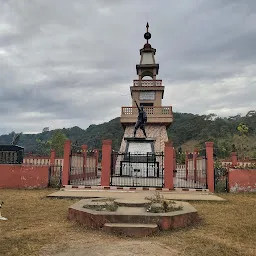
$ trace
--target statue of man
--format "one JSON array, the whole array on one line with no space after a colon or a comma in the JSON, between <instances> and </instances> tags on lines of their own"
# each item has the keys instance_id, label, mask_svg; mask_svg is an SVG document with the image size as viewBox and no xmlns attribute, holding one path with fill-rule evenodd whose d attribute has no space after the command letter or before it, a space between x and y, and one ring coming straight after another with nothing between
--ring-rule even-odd
<instances>
[{"instance_id":1,"label":"statue of man","mask_svg":"<svg viewBox=\"0 0 256 256\"><path fill-rule=\"evenodd\" d=\"M143 131L144 136L147 138L147 136L145 130L145 125L147 121L147 115L145 111L144 112L144 108L142 105L140 108L135 100L136 105L138 109L138 118L134 128L134 138L136 135L136 133L139 128Z\"/></svg>"}]
</instances>

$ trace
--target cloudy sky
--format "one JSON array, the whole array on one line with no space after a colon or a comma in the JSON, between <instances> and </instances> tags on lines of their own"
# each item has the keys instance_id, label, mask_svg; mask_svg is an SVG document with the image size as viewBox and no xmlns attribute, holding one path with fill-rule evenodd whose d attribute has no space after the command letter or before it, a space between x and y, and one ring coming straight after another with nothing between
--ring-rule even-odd
<instances>
[{"instance_id":1,"label":"cloudy sky","mask_svg":"<svg viewBox=\"0 0 256 256\"><path fill-rule=\"evenodd\" d=\"M131 106L129 90L133 79L137 79L135 66L140 60L139 50L144 44L145 24L149 22L152 38L149 42L157 49L156 59L160 66L158 79L162 79L165 86L165 96L162 105L172 105L174 111L196 113L215 113L221 116L226 116L245 113L256 108L256 0L250 0L135 0L0 0L0 134L12 132L40 132L44 127L57 128L78 126L85 129L90 125L105 122L120 115L121 106Z\"/></svg>"}]
</instances>

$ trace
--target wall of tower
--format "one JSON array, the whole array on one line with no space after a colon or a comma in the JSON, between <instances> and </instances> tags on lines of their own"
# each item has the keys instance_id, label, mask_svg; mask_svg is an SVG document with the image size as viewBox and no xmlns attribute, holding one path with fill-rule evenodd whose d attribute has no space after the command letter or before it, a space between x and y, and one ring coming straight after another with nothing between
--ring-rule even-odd
<instances>
[{"instance_id":1,"label":"wall of tower","mask_svg":"<svg viewBox=\"0 0 256 256\"><path fill-rule=\"evenodd\" d=\"M152 138L155 139L155 152L164 152L165 142L169 141L168 140L168 136L167 133L166 126L162 125L158 124L160 125L155 124L157 125L146 125L146 128L145 128L147 135L148 138ZM129 125L131 126L126 126L124 134L119 151L121 152L125 152L126 145L126 141L123 139L126 137L133 137L134 125ZM144 138L143 132L141 130L137 130L136 137L143 138Z\"/></svg>"},{"instance_id":2,"label":"wall of tower","mask_svg":"<svg viewBox=\"0 0 256 256\"><path fill-rule=\"evenodd\" d=\"M142 57L141 64L154 64L154 59L153 55L154 56L152 52L147 52L149 53L143 53Z\"/></svg>"},{"instance_id":3,"label":"wall of tower","mask_svg":"<svg viewBox=\"0 0 256 256\"><path fill-rule=\"evenodd\" d=\"M140 92L143 91L144 91L142 87L141 90L142 91L132 91L132 106L135 107L136 107L136 105L134 101L135 100L139 103L145 103L143 102L149 103L153 103L155 107L156 106L162 106L162 96L163 92L159 90L160 91L158 91L154 89L153 89L149 92L154 91L155 93L155 99L153 100L140 100Z\"/></svg>"}]
</instances>

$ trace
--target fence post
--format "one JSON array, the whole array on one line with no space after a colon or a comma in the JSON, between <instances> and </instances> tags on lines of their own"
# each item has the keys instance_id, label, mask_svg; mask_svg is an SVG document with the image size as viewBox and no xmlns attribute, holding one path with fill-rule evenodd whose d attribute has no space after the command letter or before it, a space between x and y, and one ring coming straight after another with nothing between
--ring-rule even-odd
<instances>
[{"instance_id":1,"label":"fence post","mask_svg":"<svg viewBox=\"0 0 256 256\"><path fill-rule=\"evenodd\" d=\"M112 145L112 141L110 140L103 140L102 149L102 159L101 163L102 167L101 180L101 186L109 186L110 184L111 165L111 161Z\"/></svg>"},{"instance_id":2,"label":"fence post","mask_svg":"<svg viewBox=\"0 0 256 256\"><path fill-rule=\"evenodd\" d=\"M87 145L82 145L81 147L83 155L83 180L86 180L87 176L87 172L88 174L87 169L87 149L88 149Z\"/></svg>"},{"instance_id":3,"label":"fence post","mask_svg":"<svg viewBox=\"0 0 256 256\"><path fill-rule=\"evenodd\" d=\"M52 148L50 155L50 164L51 166L55 165L56 151L53 149Z\"/></svg>"},{"instance_id":4,"label":"fence post","mask_svg":"<svg viewBox=\"0 0 256 256\"><path fill-rule=\"evenodd\" d=\"M99 158L98 160L99 156L99 152L98 149L94 149L95 164L95 177L97 177L98 173L97 174L98 170L98 162Z\"/></svg>"},{"instance_id":5,"label":"fence post","mask_svg":"<svg viewBox=\"0 0 256 256\"><path fill-rule=\"evenodd\" d=\"M65 141L64 150L63 164L62 177L62 185L70 185L68 184L69 182L70 165L71 144L71 140L67 140Z\"/></svg>"},{"instance_id":6,"label":"fence post","mask_svg":"<svg viewBox=\"0 0 256 256\"><path fill-rule=\"evenodd\" d=\"M214 143L212 142L207 142L205 143L206 147L206 151L207 165L207 182L208 188L210 192L214 192L214 182L215 184L214 177L214 164L213 151L213 147Z\"/></svg>"},{"instance_id":7,"label":"fence post","mask_svg":"<svg viewBox=\"0 0 256 256\"><path fill-rule=\"evenodd\" d=\"M173 143L170 141L166 142L165 141L164 158L164 187L169 189L173 189L174 188L173 183L173 179L174 179L173 175L174 165L174 152Z\"/></svg>"},{"instance_id":8,"label":"fence post","mask_svg":"<svg viewBox=\"0 0 256 256\"><path fill-rule=\"evenodd\" d=\"M237 158L237 153L236 152L232 152L231 154L232 166L237 166L238 159Z\"/></svg>"},{"instance_id":9,"label":"fence post","mask_svg":"<svg viewBox=\"0 0 256 256\"><path fill-rule=\"evenodd\" d=\"M194 167L193 165L194 171L194 181L196 184L197 178L197 162L198 150L199 149L195 148L193 154L193 161Z\"/></svg>"},{"instance_id":10,"label":"fence post","mask_svg":"<svg viewBox=\"0 0 256 256\"><path fill-rule=\"evenodd\" d=\"M188 153L186 150L185 154L186 154L185 162L186 176L186 181L188 178Z\"/></svg>"}]
</instances>

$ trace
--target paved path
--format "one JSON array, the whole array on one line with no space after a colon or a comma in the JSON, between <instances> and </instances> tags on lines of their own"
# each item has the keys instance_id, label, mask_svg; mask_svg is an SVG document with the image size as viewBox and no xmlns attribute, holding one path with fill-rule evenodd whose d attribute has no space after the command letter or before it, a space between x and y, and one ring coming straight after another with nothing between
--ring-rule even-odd
<instances>
[{"instance_id":1,"label":"paved path","mask_svg":"<svg viewBox=\"0 0 256 256\"><path fill-rule=\"evenodd\" d=\"M125 191L107 190L101 191L103 190L91 190L93 189L85 190L79 190L71 189L69 190L59 191L51 194L46 197L61 198L87 198L102 197L106 197L124 199L145 199L145 197L151 197L155 195L155 191ZM175 191L173 192L159 192L167 199L177 200L190 201L226 201L226 200L211 193L207 192L200 192L196 191L194 192L188 191L190 192L184 191Z\"/></svg>"}]
</instances>

